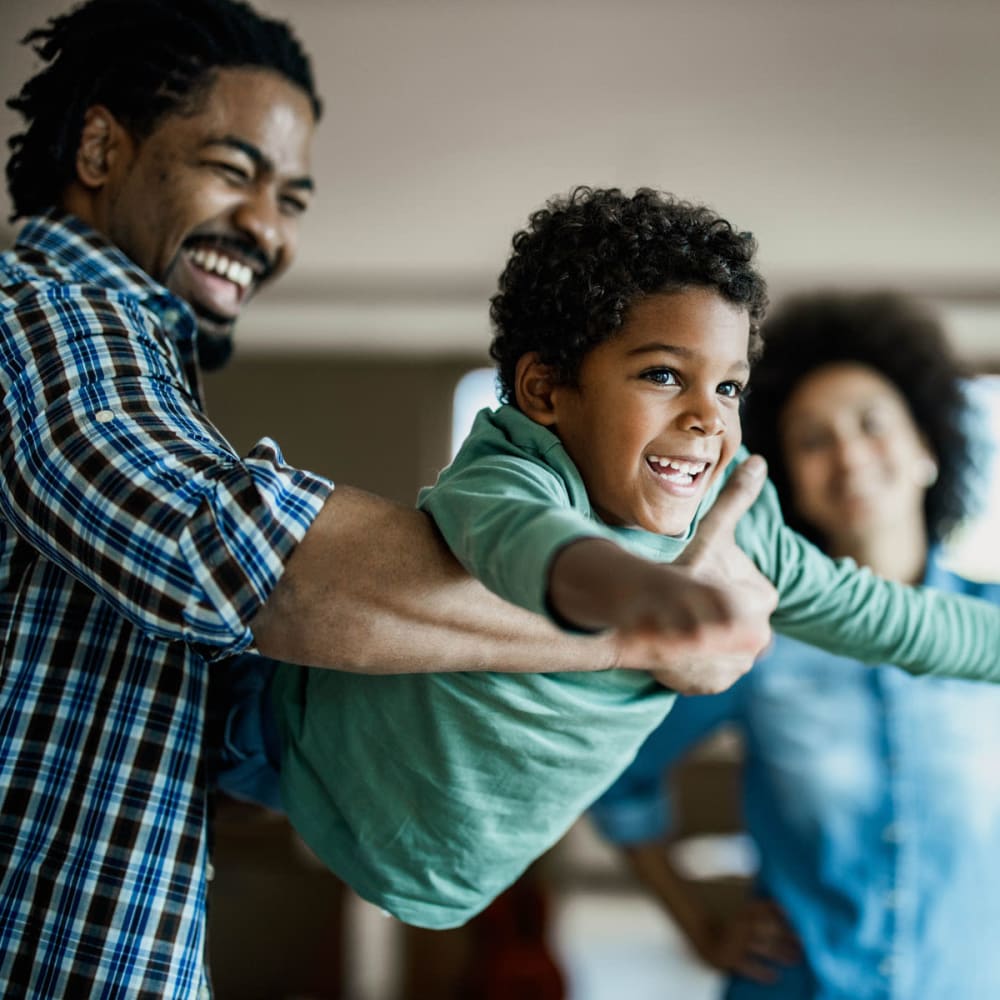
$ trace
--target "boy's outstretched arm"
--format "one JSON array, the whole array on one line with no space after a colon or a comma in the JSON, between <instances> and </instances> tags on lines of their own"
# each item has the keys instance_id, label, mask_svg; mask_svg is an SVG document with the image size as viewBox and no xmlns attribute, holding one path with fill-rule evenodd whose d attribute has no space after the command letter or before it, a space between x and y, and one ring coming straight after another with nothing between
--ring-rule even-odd
<instances>
[{"instance_id":1,"label":"boy's outstretched arm","mask_svg":"<svg viewBox=\"0 0 1000 1000\"><path fill-rule=\"evenodd\" d=\"M756 499L765 480L766 464L757 456L744 462L732 475L681 557L673 564L661 564L642 559L603 539L584 539L567 545L554 559L549 584L551 608L564 620L581 628L616 630L622 665L650 668L665 685L686 693L709 693L722 690L744 673L770 641L769 618L777 603L777 592L734 542L735 525Z\"/></svg>"},{"instance_id":2,"label":"boy's outstretched arm","mask_svg":"<svg viewBox=\"0 0 1000 1000\"><path fill-rule=\"evenodd\" d=\"M338 487L297 549L281 581L252 625L259 651L276 659L370 673L388 673L460 670L534 671L594 670L615 666L644 669L678 665L669 685L684 693L724 690L746 671L768 634L767 620L772 608L764 578L719 585L710 581L710 566L725 559L727 535L758 489L737 472L720 496L713 517L722 518L698 565L675 570L670 577L689 600L705 606L691 619L647 630L638 628L589 637L564 633L540 616L506 603L467 574L450 554L427 515L357 490ZM698 652L707 658L699 667L692 666L690 657ZM735 650L737 659L719 656Z\"/></svg>"}]
</instances>

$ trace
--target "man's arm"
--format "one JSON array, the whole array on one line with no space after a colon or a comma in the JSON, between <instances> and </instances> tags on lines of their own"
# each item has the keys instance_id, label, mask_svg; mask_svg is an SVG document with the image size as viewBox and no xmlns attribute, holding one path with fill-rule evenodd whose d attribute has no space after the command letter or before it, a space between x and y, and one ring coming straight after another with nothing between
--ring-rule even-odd
<instances>
[{"instance_id":1,"label":"man's arm","mask_svg":"<svg viewBox=\"0 0 1000 1000\"><path fill-rule=\"evenodd\" d=\"M444 544L428 515L350 487L337 487L291 557L283 577L251 625L259 652L277 659L306 665L375 673L432 672L450 670L493 670L520 671L605 669L618 665L619 650L613 636L583 637L564 633L541 617L503 601L466 573Z\"/></svg>"},{"instance_id":2,"label":"man's arm","mask_svg":"<svg viewBox=\"0 0 1000 1000\"><path fill-rule=\"evenodd\" d=\"M704 580L704 568L681 567L671 574L672 591L662 599L687 602L684 615L665 615L650 624L593 637L561 632L541 617L504 602L470 577L449 553L426 515L354 489L340 488L333 493L292 556L281 580L251 625L258 648L263 654L291 662L366 672L389 673L455 670L554 671L606 669L614 666L670 672L672 664L684 661L680 673L669 682L676 690L723 690L747 669L768 634L767 619L773 606L764 577L744 581ZM721 558L726 548L718 542L756 496L761 484L751 469L735 473L716 503L717 517L708 521L706 551ZM721 670L712 670L711 657L723 652L734 654Z\"/></svg>"}]
</instances>

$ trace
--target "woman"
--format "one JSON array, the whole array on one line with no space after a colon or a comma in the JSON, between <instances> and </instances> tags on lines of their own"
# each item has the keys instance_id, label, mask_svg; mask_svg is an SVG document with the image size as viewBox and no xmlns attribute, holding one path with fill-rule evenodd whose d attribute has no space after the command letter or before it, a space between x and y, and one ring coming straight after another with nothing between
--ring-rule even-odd
<instances>
[{"instance_id":1,"label":"woman","mask_svg":"<svg viewBox=\"0 0 1000 1000\"><path fill-rule=\"evenodd\" d=\"M770 654L730 691L718 696L679 699L666 723L649 738L632 765L592 809L603 834L623 846L639 875L661 899L704 960L729 976L727 998L870 998L988 1000L1000 997L1000 892L993 891L996 858L1000 857L1000 691L967 682L913 678L899 670L847 661L781 637ZM766 353L754 370L745 421L746 443L766 456L789 523L833 556L852 558L881 576L1000 601L1000 587L964 581L942 566L938 542L966 515L972 458L960 372L936 321L910 301L888 294L822 294L792 300L765 325ZM753 896L735 919L718 923L671 867L661 839L669 830L669 803L663 790L662 772L711 731L734 722L745 736L744 816L761 856Z\"/></svg>"}]
</instances>

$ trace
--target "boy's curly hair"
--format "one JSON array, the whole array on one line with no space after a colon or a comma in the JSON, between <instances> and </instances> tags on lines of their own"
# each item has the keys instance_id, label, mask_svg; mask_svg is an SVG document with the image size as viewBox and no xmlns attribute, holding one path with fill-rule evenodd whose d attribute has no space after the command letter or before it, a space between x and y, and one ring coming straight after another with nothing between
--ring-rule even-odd
<instances>
[{"instance_id":1,"label":"boy's curly hair","mask_svg":"<svg viewBox=\"0 0 1000 1000\"><path fill-rule=\"evenodd\" d=\"M23 116L27 129L8 140L11 155L6 166L7 182L14 209L11 220L44 211L56 203L75 172L75 158L87 108L103 103L139 141L149 136L165 115L192 111L221 68L270 69L306 93L317 121L322 110L308 58L287 24L261 15L240 0L88 0L29 33L25 39L45 65L6 105Z\"/></svg>"},{"instance_id":2,"label":"boy's curly hair","mask_svg":"<svg viewBox=\"0 0 1000 1000\"><path fill-rule=\"evenodd\" d=\"M787 402L805 377L828 364L856 363L869 367L890 382L902 394L918 432L924 437L939 466L938 478L925 495L925 521L931 540L940 541L970 510L969 476L973 449L966 417L967 404L962 381L963 371L950 346L938 318L923 306L905 296L885 291L856 293L823 291L788 298L763 325L764 351L753 372L752 385L743 414L744 441L752 451L765 455L789 525L822 546L825 541L796 515L791 500L791 489L780 436L780 419Z\"/></svg>"},{"instance_id":3,"label":"boy's curly hair","mask_svg":"<svg viewBox=\"0 0 1000 1000\"><path fill-rule=\"evenodd\" d=\"M537 351L543 363L552 367L560 384L574 384L585 354L620 331L631 305L645 296L696 287L714 288L727 300L746 309L750 320L750 354L753 359L760 351L759 326L767 305L766 283L752 262L757 244L751 233L738 231L711 210L645 187L628 196L619 188L600 189L577 187L567 196L554 198L530 217L528 227L513 236L513 252L501 276L489 310L495 333L490 352L497 364L501 399L513 402L516 364L525 353Z\"/></svg>"}]
</instances>

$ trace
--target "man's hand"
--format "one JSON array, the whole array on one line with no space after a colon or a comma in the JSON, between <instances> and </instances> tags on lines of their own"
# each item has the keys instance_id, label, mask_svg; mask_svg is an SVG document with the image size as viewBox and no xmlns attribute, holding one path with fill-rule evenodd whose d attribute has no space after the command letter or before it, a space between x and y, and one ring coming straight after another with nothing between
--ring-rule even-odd
<instances>
[{"instance_id":1,"label":"man's hand","mask_svg":"<svg viewBox=\"0 0 1000 1000\"><path fill-rule=\"evenodd\" d=\"M735 544L734 526L758 496L766 475L766 464L759 457L748 460L730 478L680 560L672 565L658 564L636 557L610 542L587 540L570 544L556 557L550 581L550 599L555 610L566 620L584 628L615 628L620 666L649 669L664 684L682 693L714 693L725 689L743 675L770 640L769 618L776 605L776 591Z\"/></svg>"}]
</instances>

